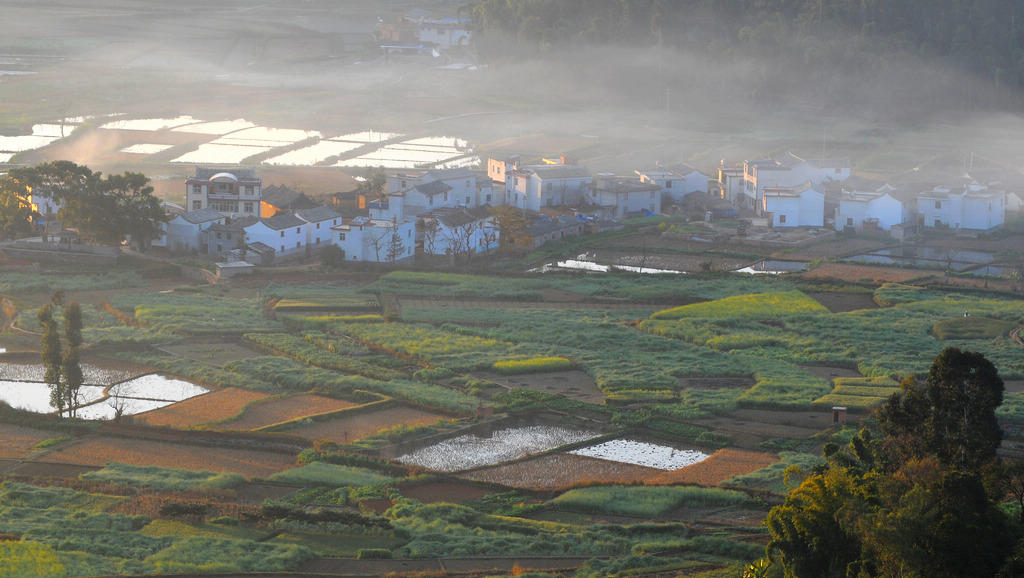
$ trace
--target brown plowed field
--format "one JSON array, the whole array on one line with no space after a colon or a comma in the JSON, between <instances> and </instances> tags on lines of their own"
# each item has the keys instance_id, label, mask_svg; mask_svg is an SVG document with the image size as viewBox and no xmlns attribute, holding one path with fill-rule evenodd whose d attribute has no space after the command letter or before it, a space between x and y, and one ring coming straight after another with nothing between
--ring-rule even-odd
<instances>
[{"instance_id":1,"label":"brown plowed field","mask_svg":"<svg viewBox=\"0 0 1024 578\"><path fill-rule=\"evenodd\" d=\"M192 398L158 409L135 416L134 421L139 424L188 428L204 423L227 419L240 413L245 405L253 401L269 397L264 393L234 388L226 388Z\"/></svg>"},{"instance_id":2,"label":"brown plowed field","mask_svg":"<svg viewBox=\"0 0 1024 578\"><path fill-rule=\"evenodd\" d=\"M779 460L776 456L767 453L746 451L729 448L725 448L716 452L707 459L692 465L676 470L663 473L647 482L653 484L697 484L705 486L716 486L726 479L736 475L744 475L767 466Z\"/></svg>"},{"instance_id":3,"label":"brown plowed field","mask_svg":"<svg viewBox=\"0 0 1024 578\"><path fill-rule=\"evenodd\" d=\"M48 439L59 437L61 434L16 425L0 424L0 458L24 458L33 451L35 445Z\"/></svg>"},{"instance_id":4,"label":"brown plowed field","mask_svg":"<svg viewBox=\"0 0 1024 578\"><path fill-rule=\"evenodd\" d=\"M354 403L310 394L298 394L270 400L254 403L248 406L238 418L219 425L217 429L240 430L253 430L263 427L300 418L344 409L358 405Z\"/></svg>"},{"instance_id":5,"label":"brown plowed field","mask_svg":"<svg viewBox=\"0 0 1024 578\"><path fill-rule=\"evenodd\" d=\"M409 407L400 406L375 412L342 417L289 430L290 434L313 440L324 440L344 444L373 434L380 430L400 425L413 426L432 424L447 416Z\"/></svg>"},{"instance_id":6,"label":"brown plowed field","mask_svg":"<svg viewBox=\"0 0 1024 578\"><path fill-rule=\"evenodd\" d=\"M517 488L543 490L554 490L573 487L586 483L632 483L652 478L664 472L660 469L569 454L551 454L535 459L509 463L465 473L459 476L464 479L494 483Z\"/></svg>"},{"instance_id":7,"label":"brown plowed field","mask_svg":"<svg viewBox=\"0 0 1024 578\"><path fill-rule=\"evenodd\" d=\"M170 442L99 435L72 443L62 449L47 455L47 460L53 462L101 466L109 462L117 462L135 465L154 465L162 467L220 472L235 472L248 477L263 477L295 466L295 456L290 454L255 450L200 446Z\"/></svg>"}]
</instances>

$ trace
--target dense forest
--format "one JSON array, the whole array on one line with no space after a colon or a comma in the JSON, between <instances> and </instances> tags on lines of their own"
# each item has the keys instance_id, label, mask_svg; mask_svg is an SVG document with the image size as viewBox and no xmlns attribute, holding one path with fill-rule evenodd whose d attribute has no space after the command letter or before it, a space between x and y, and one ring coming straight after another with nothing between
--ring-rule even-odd
<instances>
[{"instance_id":1,"label":"dense forest","mask_svg":"<svg viewBox=\"0 0 1024 578\"><path fill-rule=\"evenodd\" d=\"M794 92L809 102L832 102L843 107L881 107L894 102L913 101L913 109L948 110L1010 109L1020 106L1019 89L1024 87L1024 3L1014 0L483 0L470 7L479 53L494 63L530 55L554 58L561 53L584 47L615 46L669 51L680 62L699 61L702 87L759 102L767 108L791 101Z\"/></svg>"}]
</instances>

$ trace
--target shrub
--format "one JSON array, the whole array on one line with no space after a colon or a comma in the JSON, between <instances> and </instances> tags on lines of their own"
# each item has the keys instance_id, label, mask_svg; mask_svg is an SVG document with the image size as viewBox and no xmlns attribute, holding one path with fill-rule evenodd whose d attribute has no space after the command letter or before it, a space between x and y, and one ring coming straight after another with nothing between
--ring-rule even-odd
<instances>
[{"instance_id":1,"label":"shrub","mask_svg":"<svg viewBox=\"0 0 1024 578\"><path fill-rule=\"evenodd\" d=\"M602 486L572 489L551 500L550 504L554 507L589 513L611 514L650 518L662 516L679 507L723 507L740 505L748 499L745 493L717 488L704 488L692 486Z\"/></svg>"},{"instance_id":2,"label":"shrub","mask_svg":"<svg viewBox=\"0 0 1024 578\"><path fill-rule=\"evenodd\" d=\"M363 549L359 549L357 553L357 559L392 559L392 550L381 548L365 548Z\"/></svg>"},{"instance_id":3,"label":"shrub","mask_svg":"<svg viewBox=\"0 0 1024 578\"><path fill-rule=\"evenodd\" d=\"M334 486L360 486L375 485L392 481L395 479L363 468L319 462L314 462L303 466L272 475L269 479L276 482L311 485L312 484Z\"/></svg>"}]
</instances>

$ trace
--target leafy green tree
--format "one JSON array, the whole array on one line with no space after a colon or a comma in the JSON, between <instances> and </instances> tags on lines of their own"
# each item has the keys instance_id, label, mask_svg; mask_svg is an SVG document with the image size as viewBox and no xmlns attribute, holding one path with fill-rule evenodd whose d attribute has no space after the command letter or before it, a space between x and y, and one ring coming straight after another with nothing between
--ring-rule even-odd
<instances>
[{"instance_id":1,"label":"leafy green tree","mask_svg":"<svg viewBox=\"0 0 1024 578\"><path fill-rule=\"evenodd\" d=\"M15 239L30 235L34 230L33 220L39 217L38 213L33 210L29 202L29 188L9 175L0 176L0 240Z\"/></svg>"},{"instance_id":2,"label":"leafy green tree","mask_svg":"<svg viewBox=\"0 0 1024 578\"><path fill-rule=\"evenodd\" d=\"M83 319L80 305L76 302L71 302L64 308L65 336L65 352L61 364L61 370L64 377L64 393L66 397L66 404L70 416L75 417L79 403L79 391L84 382L84 378L80 363L80 350L82 343L82 335Z\"/></svg>"},{"instance_id":3,"label":"leafy green tree","mask_svg":"<svg viewBox=\"0 0 1024 578\"><path fill-rule=\"evenodd\" d=\"M522 212L511 206L498 206L489 209L494 219L494 223L498 230L499 252L522 251L530 248L534 241L533 237L527 230L530 223Z\"/></svg>"},{"instance_id":4,"label":"leafy green tree","mask_svg":"<svg viewBox=\"0 0 1024 578\"><path fill-rule=\"evenodd\" d=\"M47 304L42 307L37 314L38 323L42 329L41 346L41 358L44 368L44 379L50 390L50 404L57 409L58 414L62 414L65 407L66 397L62 375L62 365L63 357L58 325L53 315L53 305Z\"/></svg>"},{"instance_id":5,"label":"leafy green tree","mask_svg":"<svg viewBox=\"0 0 1024 578\"><path fill-rule=\"evenodd\" d=\"M933 407L928 424L928 434L930 447L944 465L955 466L961 472L973 471L996 459L996 452L1001 442L1002 432L994 413L1003 400L1004 385L995 366L980 353L949 347L942 351L931 366L928 377L928 395Z\"/></svg>"},{"instance_id":6,"label":"leafy green tree","mask_svg":"<svg viewBox=\"0 0 1024 578\"><path fill-rule=\"evenodd\" d=\"M386 201L387 193L386 184L387 186L387 175L383 166L379 167L372 167L367 171L365 184L366 188L370 193L378 198L382 202Z\"/></svg>"}]
</instances>

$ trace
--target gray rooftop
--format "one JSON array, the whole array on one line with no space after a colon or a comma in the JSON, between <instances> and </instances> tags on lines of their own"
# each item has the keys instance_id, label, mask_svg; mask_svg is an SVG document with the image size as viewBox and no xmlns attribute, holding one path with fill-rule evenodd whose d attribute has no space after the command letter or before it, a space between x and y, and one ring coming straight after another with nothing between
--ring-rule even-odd
<instances>
[{"instance_id":1,"label":"gray rooftop","mask_svg":"<svg viewBox=\"0 0 1024 578\"><path fill-rule=\"evenodd\" d=\"M191 224L199 224L222 219L226 217L215 209L209 208L202 209L186 212L179 215L184 220Z\"/></svg>"},{"instance_id":2,"label":"gray rooftop","mask_svg":"<svg viewBox=\"0 0 1024 578\"><path fill-rule=\"evenodd\" d=\"M342 214L330 206L323 205L313 208L296 211L294 214L304 221L313 223L327 221L333 219L341 218Z\"/></svg>"},{"instance_id":3,"label":"gray rooftop","mask_svg":"<svg viewBox=\"0 0 1024 578\"><path fill-rule=\"evenodd\" d=\"M276 230L283 230L292 227L298 227L306 224L306 222L293 214L287 213L282 213L272 217L259 219L261 222L269 228Z\"/></svg>"}]
</instances>

